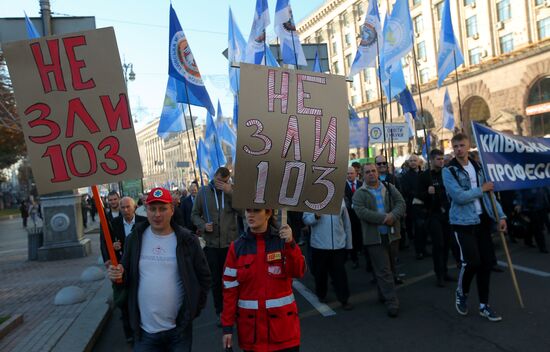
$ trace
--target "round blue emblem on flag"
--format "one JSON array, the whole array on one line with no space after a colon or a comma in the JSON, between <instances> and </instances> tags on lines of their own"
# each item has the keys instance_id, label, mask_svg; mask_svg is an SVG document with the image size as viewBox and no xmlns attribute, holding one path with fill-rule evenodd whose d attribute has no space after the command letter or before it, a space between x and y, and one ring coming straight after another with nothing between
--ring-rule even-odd
<instances>
[{"instance_id":1,"label":"round blue emblem on flag","mask_svg":"<svg viewBox=\"0 0 550 352\"><path fill-rule=\"evenodd\" d=\"M175 33L170 42L170 59L171 63L178 73L185 77L186 80L195 85L204 86L202 79L192 53L188 42L182 30Z\"/></svg>"}]
</instances>

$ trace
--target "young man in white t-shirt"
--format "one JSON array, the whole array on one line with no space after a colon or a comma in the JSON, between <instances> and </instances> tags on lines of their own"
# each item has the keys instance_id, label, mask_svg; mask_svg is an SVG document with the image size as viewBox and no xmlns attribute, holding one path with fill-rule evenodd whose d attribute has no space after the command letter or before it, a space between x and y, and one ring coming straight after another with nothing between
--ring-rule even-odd
<instances>
[{"instance_id":1,"label":"young man in white t-shirt","mask_svg":"<svg viewBox=\"0 0 550 352\"><path fill-rule=\"evenodd\" d=\"M113 281L122 280L121 284L127 288L130 323L135 334L134 351L191 351L192 333L192 320L197 317L204 306L211 281L210 271L197 237L189 231L171 222L174 209L170 192L162 188L155 188L150 192L146 201L148 222L137 225L126 240L125 250L121 263L116 267L111 265L108 270L109 276Z\"/></svg>"},{"instance_id":2,"label":"young man in white t-shirt","mask_svg":"<svg viewBox=\"0 0 550 352\"><path fill-rule=\"evenodd\" d=\"M467 300L472 280L476 276L479 299L479 314L483 317L495 322L503 319L488 305L490 276L494 258L494 250L491 237L491 228L497 218L494 214L488 192L492 191L494 187L493 182L486 182L481 166L475 161L467 156L471 145L469 139L465 134L459 133L452 138L451 142L455 155L447 167L443 169L443 181L451 202L449 214L449 220L451 225L461 253L462 265L458 281L455 305L457 312L462 315L468 315L468 307ZM498 226L500 231L506 231L506 218L501 208L500 204L496 203L499 220Z\"/></svg>"}]
</instances>

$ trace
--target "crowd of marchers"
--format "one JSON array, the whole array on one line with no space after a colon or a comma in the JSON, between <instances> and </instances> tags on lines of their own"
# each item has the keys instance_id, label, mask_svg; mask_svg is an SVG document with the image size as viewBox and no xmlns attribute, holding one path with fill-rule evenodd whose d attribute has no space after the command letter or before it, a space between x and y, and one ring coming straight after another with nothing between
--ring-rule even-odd
<instances>
[{"instance_id":1,"label":"crowd of marchers","mask_svg":"<svg viewBox=\"0 0 550 352\"><path fill-rule=\"evenodd\" d=\"M160 188L153 189L136 204L132 198L109 192L106 210L111 239L118 265L111 263L103 230L101 236L101 249L113 286L114 301L121 312L126 340L136 351L191 350L192 323L205 306L208 292L212 292L217 324L223 331L223 349L233 349L235 326L239 347L245 351L298 351L300 347L300 326L297 306L292 288L292 280L302 278L307 268L314 277L314 291L320 303L326 303L329 277L342 310L353 310L346 270L355 270L364 264L377 288L379 301L386 306L388 317L398 317L400 304L395 286L403 283L403 275L397 270L400 254L412 246L419 261L432 257L436 286L456 285L454 305L458 314L468 315L471 283L476 278L478 305L474 310L482 317L495 322L503 319L489 304L489 290L491 271L499 271L491 235L497 231L507 232L512 242L522 238L527 246L533 246L533 236L540 251L546 253L543 228L548 222L548 194L546 189L501 192L493 204L493 183L486 180L478 159L470 151L470 140L465 134L457 134L452 139L453 157L435 149L431 150L424 168L418 155L411 155L398 173L394 173L385 156L378 155L372 163L354 163L349 167L340 211L334 215L288 211L288 224L281 225L279 209L239 209L232 207L233 185L230 169L220 167L209 182L201 187L194 181L184 194ZM456 265L459 270L458 278L447 273L448 265Z\"/></svg>"}]
</instances>

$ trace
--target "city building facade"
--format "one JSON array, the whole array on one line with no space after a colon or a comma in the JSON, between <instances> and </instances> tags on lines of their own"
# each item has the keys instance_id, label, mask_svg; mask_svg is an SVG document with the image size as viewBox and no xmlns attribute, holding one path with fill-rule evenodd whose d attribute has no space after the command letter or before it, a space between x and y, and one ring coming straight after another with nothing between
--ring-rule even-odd
<instances>
[{"instance_id":1,"label":"city building facade","mask_svg":"<svg viewBox=\"0 0 550 352\"><path fill-rule=\"evenodd\" d=\"M448 150L452 132L442 128L443 99L447 88L452 101L455 118L469 134L471 121L477 121L499 130L506 130L521 135L542 136L550 134L550 0L450 0L453 27L464 57L464 64L458 70L458 83L454 71L445 81L441 88L437 88L437 57L443 0L408 0L414 31L414 52L417 62L416 71L412 51L402 61L405 78L413 94L419 110L423 110L423 122L437 140L439 146ZM307 43L327 43L332 74L347 75L356 53L360 31L368 5L368 0L335 0L327 1L297 25L301 41ZM348 86L349 100L360 116L368 116L371 122L381 121L378 81L375 69L369 68L356 75ZM400 106L394 103L386 115L396 121L404 121ZM379 5L381 16L394 4L393 0L380 0ZM422 123L416 122L417 136L422 140ZM400 154L407 153L406 147L400 146Z\"/></svg>"}]
</instances>

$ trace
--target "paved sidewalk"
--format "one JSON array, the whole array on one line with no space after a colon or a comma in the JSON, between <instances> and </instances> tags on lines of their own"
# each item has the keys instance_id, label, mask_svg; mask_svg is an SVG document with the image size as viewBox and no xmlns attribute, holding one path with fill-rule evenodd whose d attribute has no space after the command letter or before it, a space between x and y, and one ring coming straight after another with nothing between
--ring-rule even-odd
<instances>
[{"instance_id":1,"label":"paved sidewalk","mask_svg":"<svg viewBox=\"0 0 550 352\"><path fill-rule=\"evenodd\" d=\"M99 251L99 236L96 223L90 223L85 235L92 240L92 254L84 258L47 262L27 261L27 231L22 228L20 219L0 221L0 315L23 314L24 323L0 340L0 351L49 351L53 350L74 351L83 351L89 349L96 333L110 310L108 301L111 295L111 286L107 279L85 283L80 281L80 275L87 267L98 265ZM78 286L86 292L86 301L78 304L63 306L55 306L53 302L58 291L67 286Z\"/></svg>"}]
</instances>

